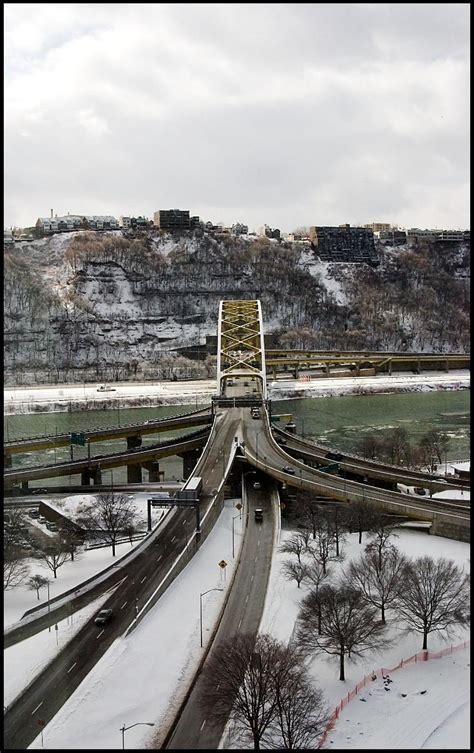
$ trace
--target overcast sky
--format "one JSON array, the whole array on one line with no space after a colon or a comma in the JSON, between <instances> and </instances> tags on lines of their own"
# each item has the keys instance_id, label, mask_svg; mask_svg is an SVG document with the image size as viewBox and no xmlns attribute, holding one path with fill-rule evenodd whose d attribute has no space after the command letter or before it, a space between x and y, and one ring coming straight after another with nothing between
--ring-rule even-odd
<instances>
[{"instance_id":1,"label":"overcast sky","mask_svg":"<svg viewBox=\"0 0 474 753\"><path fill-rule=\"evenodd\" d=\"M469 62L469 4L165 4L5 4L5 227L33 225L39 216L70 214L152 215L157 209L181 208L212 222L244 222L254 229L265 223L285 231L312 224L395 222L407 227L469 228Z\"/></svg>"}]
</instances>

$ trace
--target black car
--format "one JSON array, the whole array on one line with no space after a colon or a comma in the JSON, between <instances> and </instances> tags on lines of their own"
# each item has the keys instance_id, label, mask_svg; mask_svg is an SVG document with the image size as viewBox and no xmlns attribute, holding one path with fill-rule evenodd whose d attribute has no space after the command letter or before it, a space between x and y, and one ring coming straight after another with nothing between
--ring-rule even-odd
<instances>
[{"instance_id":1,"label":"black car","mask_svg":"<svg viewBox=\"0 0 474 753\"><path fill-rule=\"evenodd\" d=\"M333 460L339 461L343 460L343 456L341 453L337 452L330 451L326 453L325 458Z\"/></svg>"},{"instance_id":2,"label":"black car","mask_svg":"<svg viewBox=\"0 0 474 753\"><path fill-rule=\"evenodd\" d=\"M96 625L102 626L108 623L112 618L113 614L113 610L109 609L104 609L99 612L94 621Z\"/></svg>"},{"instance_id":3,"label":"black car","mask_svg":"<svg viewBox=\"0 0 474 753\"><path fill-rule=\"evenodd\" d=\"M295 470L292 467L288 466L284 466L282 469L285 473L293 475L295 474Z\"/></svg>"}]
</instances>

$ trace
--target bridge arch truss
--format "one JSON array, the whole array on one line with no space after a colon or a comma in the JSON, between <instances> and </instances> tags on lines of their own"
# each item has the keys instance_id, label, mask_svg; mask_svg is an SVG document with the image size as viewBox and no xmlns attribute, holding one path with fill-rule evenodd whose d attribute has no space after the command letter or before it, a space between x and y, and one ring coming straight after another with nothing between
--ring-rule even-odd
<instances>
[{"instance_id":1,"label":"bridge arch truss","mask_svg":"<svg viewBox=\"0 0 474 753\"><path fill-rule=\"evenodd\" d=\"M222 393L224 386L223 382L227 378L242 376L256 376L261 381L261 393L264 400L267 398L265 357L263 327L261 304L259 300L225 300L220 302L219 308L217 365L218 393Z\"/></svg>"}]
</instances>

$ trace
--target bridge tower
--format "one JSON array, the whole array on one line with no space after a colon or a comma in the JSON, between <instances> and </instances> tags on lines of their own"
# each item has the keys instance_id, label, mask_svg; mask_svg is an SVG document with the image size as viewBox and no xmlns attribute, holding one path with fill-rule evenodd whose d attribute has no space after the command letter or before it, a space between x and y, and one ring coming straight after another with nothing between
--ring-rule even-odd
<instances>
[{"instance_id":1,"label":"bridge tower","mask_svg":"<svg viewBox=\"0 0 474 753\"><path fill-rule=\"evenodd\" d=\"M235 376L255 376L261 381L261 392L263 400L267 399L264 341L261 305L259 300L224 300L219 304L217 368L218 394L222 394L224 388L223 379Z\"/></svg>"}]
</instances>

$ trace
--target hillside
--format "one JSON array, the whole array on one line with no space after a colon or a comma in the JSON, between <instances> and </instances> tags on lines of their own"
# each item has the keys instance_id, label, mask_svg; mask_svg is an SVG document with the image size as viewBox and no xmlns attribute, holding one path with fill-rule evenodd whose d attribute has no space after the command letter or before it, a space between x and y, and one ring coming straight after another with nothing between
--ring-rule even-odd
<instances>
[{"instance_id":1,"label":"hillside","mask_svg":"<svg viewBox=\"0 0 474 753\"><path fill-rule=\"evenodd\" d=\"M133 237L122 237L120 230L107 233L67 233L5 249L5 323L4 356L5 379L8 384L156 378L213 376L216 358L208 356L205 361L190 361L177 354L175 349L204 343L206 334L216 335L219 300L231 298L260 298L266 333L272 333L282 347L454 352L469 352L469 310L470 248L463 245L424 243L415 248L378 248L381 265L375 269L364 264L324 263L306 246L247 236L211 235L198 231L176 238L156 230Z\"/></svg>"}]
</instances>

